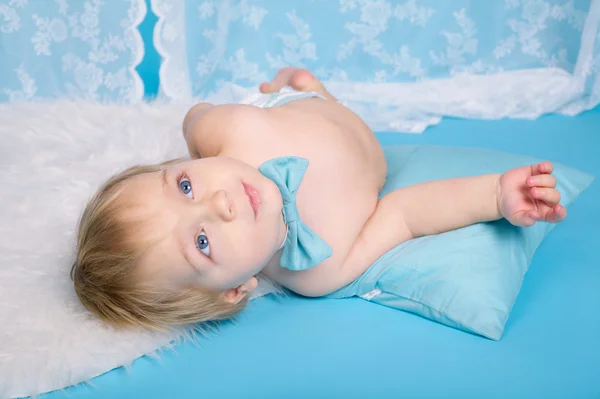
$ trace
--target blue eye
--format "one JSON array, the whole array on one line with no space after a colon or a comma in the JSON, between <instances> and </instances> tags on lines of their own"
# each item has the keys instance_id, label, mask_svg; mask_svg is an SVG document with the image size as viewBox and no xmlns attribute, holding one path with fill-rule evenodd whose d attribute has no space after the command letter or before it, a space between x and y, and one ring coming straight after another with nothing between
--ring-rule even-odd
<instances>
[{"instance_id":1,"label":"blue eye","mask_svg":"<svg viewBox=\"0 0 600 399\"><path fill-rule=\"evenodd\" d=\"M208 238L204 232L202 232L197 236L196 240L196 244L197 248L205 254L205 255L210 257L210 248Z\"/></svg>"},{"instance_id":2,"label":"blue eye","mask_svg":"<svg viewBox=\"0 0 600 399\"><path fill-rule=\"evenodd\" d=\"M193 195L191 183L187 178L183 177L179 180L179 187L181 191L184 195L189 198L193 198Z\"/></svg>"}]
</instances>

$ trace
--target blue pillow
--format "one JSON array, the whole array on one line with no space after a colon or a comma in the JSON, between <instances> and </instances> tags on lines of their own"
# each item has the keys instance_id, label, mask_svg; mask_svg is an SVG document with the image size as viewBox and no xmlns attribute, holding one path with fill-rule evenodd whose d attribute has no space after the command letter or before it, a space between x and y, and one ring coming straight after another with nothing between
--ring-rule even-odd
<instances>
[{"instance_id":1,"label":"blue pillow","mask_svg":"<svg viewBox=\"0 0 600 399\"><path fill-rule=\"evenodd\" d=\"M449 326L497 340L501 338L508 318L535 251L545 237L556 225L541 222L530 228L514 227L504 219L494 222L477 224L442 234L414 239L397 246L381 257L355 282L331 294L333 298L359 296L372 302L411 312ZM512 168L537 163L542 160L531 157L481 149L407 145L384 147L389 169L386 183L380 196L398 188L430 180L503 172ZM562 195L561 204L567 208L593 180L593 176L555 162L555 175Z\"/></svg>"}]
</instances>

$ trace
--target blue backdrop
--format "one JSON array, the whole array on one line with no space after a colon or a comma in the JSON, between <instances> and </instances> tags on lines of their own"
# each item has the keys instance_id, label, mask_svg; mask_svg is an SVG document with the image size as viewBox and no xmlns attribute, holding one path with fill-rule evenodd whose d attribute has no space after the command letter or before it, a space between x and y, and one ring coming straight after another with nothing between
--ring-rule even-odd
<instances>
[{"instance_id":1,"label":"blue backdrop","mask_svg":"<svg viewBox=\"0 0 600 399\"><path fill-rule=\"evenodd\" d=\"M140 75L144 83L144 94L147 99L154 98L158 92L159 80L160 57L153 44L153 33L157 18L150 8L150 0L146 0L148 12L142 23L139 26L139 30L144 42L145 54L143 59L136 69Z\"/></svg>"}]
</instances>

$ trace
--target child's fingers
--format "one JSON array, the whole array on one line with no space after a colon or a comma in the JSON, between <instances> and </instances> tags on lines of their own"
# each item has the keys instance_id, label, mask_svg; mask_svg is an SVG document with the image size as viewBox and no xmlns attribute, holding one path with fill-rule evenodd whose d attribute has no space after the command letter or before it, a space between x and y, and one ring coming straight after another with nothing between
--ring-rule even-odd
<instances>
[{"instance_id":1,"label":"child's fingers","mask_svg":"<svg viewBox=\"0 0 600 399\"><path fill-rule=\"evenodd\" d=\"M553 167L552 163L548 161L545 161L538 164L533 165L531 166L532 170L532 175L549 174L553 173Z\"/></svg>"},{"instance_id":2,"label":"child's fingers","mask_svg":"<svg viewBox=\"0 0 600 399\"><path fill-rule=\"evenodd\" d=\"M556 188L556 180L553 175L547 174L539 174L541 175L531 176L527 179L527 185L530 187L539 187Z\"/></svg>"},{"instance_id":3,"label":"child's fingers","mask_svg":"<svg viewBox=\"0 0 600 399\"><path fill-rule=\"evenodd\" d=\"M548 222L554 223L558 223L562 221L566 218L567 213L566 208L559 204L555 206L547 212L544 219Z\"/></svg>"},{"instance_id":4,"label":"child's fingers","mask_svg":"<svg viewBox=\"0 0 600 399\"><path fill-rule=\"evenodd\" d=\"M538 212L536 211L529 211L523 210L514 214L510 217L510 221L513 225L525 227L529 227L534 225L539 217L537 213L532 215L532 212Z\"/></svg>"},{"instance_id":5,"label":"child's fingers","mask_svg":"<svg viewBox=\"0 0 600 399\"><path fill-rule=\"evenodd\" d=\"M542 217L539 211L535 210L531 210L527 212L527 218L534 222L531 224L533 224L537 221L542 219Z\"/></svg>"},{"instance_id":6,"label":"child's fingers","mask_svg":"<svg viewBox=\"0 0 600 399\"><path fill-rule=\"evenodd\" d=\"M548 205L552 207L556 205L560 202L561 197L560 192L552 188L534 187L530 189L530 193L533 198L537 200L545 202Z\"/></svg>"}]
</instances>

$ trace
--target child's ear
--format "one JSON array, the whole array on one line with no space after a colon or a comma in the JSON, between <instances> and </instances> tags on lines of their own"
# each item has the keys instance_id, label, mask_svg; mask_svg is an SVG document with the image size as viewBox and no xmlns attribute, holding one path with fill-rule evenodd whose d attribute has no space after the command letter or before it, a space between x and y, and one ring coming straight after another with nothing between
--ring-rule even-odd
<instances>
[{"instance_id":1,"label":"child's ear","mask_svg":"<svg viewBox=\"0 0 600 399\"><path fill-rule=\"evenodd\" d=\"M258 281L255 277L251 277L248 281L237 287L225 290L223 294L226 301L232 303L238 303L252 291L258 287Z\"/></svg>"}]
</instances>

